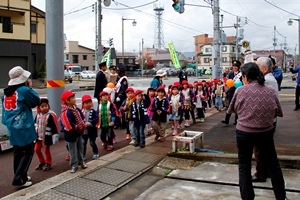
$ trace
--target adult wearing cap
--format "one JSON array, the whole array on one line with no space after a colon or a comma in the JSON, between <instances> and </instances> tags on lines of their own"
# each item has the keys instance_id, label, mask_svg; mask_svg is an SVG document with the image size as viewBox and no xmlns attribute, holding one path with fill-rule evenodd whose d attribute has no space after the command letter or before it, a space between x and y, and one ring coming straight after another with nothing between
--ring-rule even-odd
<instances>
[{"instance_id":1,"label":"adult wearing cap","mask_svg":"<svg viewBox=\"0 0 300 200\"><path fill-rule=\"evenodd\" d=\"M118 111L120 109L121 105L124 101L126 98L126 91L128 88L129 84L128 79L126 75L126 69L127 69L123 64L119 64L118 67L118 71L119 79L115 87L116 94L115 95L115 99L116 97L115 103L117 107ZM126 124L124 120L120 120L122 119L119 117L117 117L116 120L116 124L115 128L122 127L122 128L126 128Z\"/></svg>"},{"instance_id":2,"label":"adult wearing cap","mask_svg":"<svg viewBox=\"0 0 300 200\"><path fill-rule=\"evenodd\" d=\"M165 72L161 71L157 71L156 75L155 76L151 82L150 83L150 87L156 89L161 86L163 86L163 79L162 81L163 77L167 74Z\"/></svg>"},{"instance_id":3,"label":"adult wearing cap","mask_svg":"<svg viewBox=\"0 0 300 200\"><path fill-rule=\"evenodd\" d=\"M235 81L235 80L240 79L241 81L242 77L240 70L241 62L237 60L233 60L232 63L232 71L228 73L227 78L227 79L231 79ZM236 89L233 85L226 93L227 93L228 101L229 102L228 105L229 105L234 95ZM231 114L226 113L225 120L222 120L221 122L227 125L229 124L229 119L230 121ZM237 118L238 118L237 114L235 114L235 118L234 125L238 124L237 123Z\"/></svg>"},{"instance_id":4,"label":"adult wearing cap","mask_svg":"<svg viewBox=\"0 0 300 200\"><path fill-rule=\"evenodd\" d=\"M178 74L180 84L182 85L182 81L186 80L187 82L188 80L188 76L186 75L188 75L186 71L186 66L183 66L179 73L179 76Z\"/></svg>"},{"instance_id":5,"label":"adult wearing cap","mask_svg":"<svg viewBox=\"0 0 300 200\"><path fill-rule=\"evenodd\" d=\"M34 152L34 142L37 138L37 134L35 130L33 114L32 113L32 109L39 105L40 101L39 95L31 88L31 82L27 80L31 74L30 72L25 70L21 66L16 66L9 71L10 82L8 82L8 87L4 89L4 94L2 97L2 123L7 127L10 143L13 147L14 151L14 177L11 185L17 186L21 186L26 187L32 185L31 178L27 176L27 172L31 162Z\"/></svg>"},{"instance_id":6,"label":"adult wearing cap","mask_svg":"<svg viewBox=\"0 0 300 200\"><path fill-rule=\"evenodd\" d=\"M97 74L96 76L95 89L94 93L94 97L97 98L99 104L100 100L99 97L100 91L101 93L106 86L108 82L107 79L107 78L105 74L105 72L107 69L106 61L99 64L99 69L100 69Z\"/></svg>"}]
</instances>

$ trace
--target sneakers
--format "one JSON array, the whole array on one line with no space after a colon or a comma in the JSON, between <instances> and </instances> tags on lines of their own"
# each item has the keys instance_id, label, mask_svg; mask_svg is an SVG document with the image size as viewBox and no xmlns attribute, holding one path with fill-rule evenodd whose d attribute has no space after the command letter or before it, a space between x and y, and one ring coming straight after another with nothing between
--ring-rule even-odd
<instances>
[{"instance_id":1,"label":"sneakers","mask_svg":"<svg viewBox=\"0 0 300 200\"><path fill-rule=\"evenodd\" d=\"M40 164L36 166L35 169L36 170L42 170L45 165L45 163L38 163Z\"/></svg>"},{"instance_id":2,"label":"sneakers","mask_svg":"<svg viewBox=\"0 0 300 200\"><path fill-rule=\"evenodd\" d=\"M107 151L113 151L113 149L114 149L112 145L108 145L107 147Z\"/></svg>"},{"instance_id":3,"label":"sneakers","mask_svg":"<svg viewBox=\"0 0 300 200\"><path fill-rule=\"evenodd\" d=\"M29 176L27 176L27 181L31 181L33 179Z\"/></svg>"},{"instance_id":4,"label":"sneakers","mask_svg":"<svg viewBox=\"0 0 300 200\"><path fill-rule=\"evenodd\" d=\"M141 143L139 146L140 148L144 148L145 146L146 145Z\"/></svg>"},{"instance_id":5,"label":"sneakers","mask_svg":"<svg viewBox=\"0 0 300 200\"><path fill-rule=\"evenodd\" d=\"M86 163L83 162L81 165L82 170L83 169L86 169L87 167Z\"/></svg>"},{"instance_id":6,"label":"sneakers","mask_svg":"<svg viewBox=\"0 0 300 200\"><path fill-rule=\"evenodd\" d=\"M183 129L181 125L179 125L178 128L179 130Z\"/></svg>"},{"instance_id":7,"label":"sneakers","mask_svg":"<svg viewBox=\"0 0 300 200\"><path fill-rule=\"evenodd\" d=\"M188 121L186 121L184 125L187 127L191 126L190 125Z\"/></svg>"},{"instance_id":8,"label":"sneakers","mask_svg":"<svg viewBox=\"0 0 300 200\"><path fill-rule=\"evenodd\" d=\"M70 171L70 173L75 173L77 171L78 167L72 167Z\"/></svg>"},{"instance_id":9,"label":"sneakers","mask_svg":"<svg viewBox=\"0 0 300 200\"><path fill-rule=\"evenodd\" d=\"M222 120L221 123L223 123L227 125L230 124L224 120Z\"/></svg>"},{"instance_id":10,"label":"sneakers","mask_svg":"<svg viewBox=\"0 0 300 200\"><path fill-rule=\"evenodd\" d=\"M93 160L99 158L99 154L94 154L92 157Z\"/></svg>"},{"instance_id":11,"label":"sneakers","mask_svg":"<svg viewBox=\"0 0 300 200\"><path fill-rule=\"evenodd\" d=\"M166 141L165 140L165 138L164 137L160 137L159 141L162 142Z\"/></svg>"},{"instance_id":12,"label":"sneakers","mask_svg":"<svg viewBox=\"0 0 300 200\"><path fill-rule=\"evenodd\" d=\"M113 143L114 145L117 141L116 142L116 137L114 137L113 139Z\"/></svg>"},{"instance_id":13,"label":"sneakers","mask_svg":"<svg viewBox=\"0 0 300 200\"><path fill-rule=\"evenodd\" d=\"M42 168L43 171L49 171L51 169L51 165L47 164L43 166L45 167Z\"/></svg>"},{"instance_id":14,"label":"sneakers","mask_svg":"<svg viewBox=\"0 0 300 200\"><path fill-rule=\"evenodd\" d=\"M135 147L138 147L139 145L140 144L136 142L132 145Z\"/></svg>"},{"instance_id":15,"label":"sneakers","mask_svg":"<svg viewBox=\"0 0 300 200\"><path fill-rule=\"evenodd\" d=\"M30 181L26 181L25 184L21 185L15 185L21 188L23 188L31 186L33 183Z\"/></svg>"},{"instance_id":16,"label":"sneakers","mask_svg":"<svg viewBox=\"0 0 300 200\"><path fill-rule=\"evenodd\" d=\"M134 145L136 141L135 141L133 138L129 144L131 145Z\"/></svg>"},{"instance_id":17,"label":"sneakers","mask_svg":"<svg viewBox=\"0 0 300 200\"><path fill-rule=\"evenodd\" d=\"M131 138L130 134L127 134L126 136L126 140L130 140Z\"/></svg>"},{"instance_id":18,"label":"sneakers","mask_svg":"<svg viewBox=\"0 0 300 200\"><path fill-rule=\"evenodd\" d=\"M158 135L156 135L154 139L154 140L158 140L160 136Z\"/></svg>"},{"instance_id":19,"label":"sneakers","mask_svg":"<svg viewBox=\"0 0 300 200\"><path fill-rule=\"evenodd\" d=\"M204 118L200 118L199 122L202 123L204 123Z\"/></svg>"},{"instance_id":20,"label":"sneakers","mask_svg":"<svg viewBox=\"0 0 300 200\"><path fill-rule=\"evenodd\" d=\"M69 161L70 159L70 157L68 153L65 158L66 161Z\"/></svg>"}]
</instances>

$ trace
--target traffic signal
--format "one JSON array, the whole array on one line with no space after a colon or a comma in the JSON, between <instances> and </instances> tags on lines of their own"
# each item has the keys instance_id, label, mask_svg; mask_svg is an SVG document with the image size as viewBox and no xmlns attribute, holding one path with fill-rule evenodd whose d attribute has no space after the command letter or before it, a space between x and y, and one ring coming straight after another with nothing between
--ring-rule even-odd
<instances>
[{"instance_id":1,"label":"traffic signal","mask_svg":"<svg viewBox=\"0 0 300 200\"><path fill-rule=\"evenodd\" d=\"M113 38L109 38L109 46L112 46L113 44Z\"/></svg>"},{"instance_id":2,"label":"traffic signal","mask_svg":"<svg viewBox=\"0 0 300 200\"><path fill-rule=\"evenodd\" d=\"M181 15L184 11L185 0L173 0L173 2L172 6L177 13L178 11Z\"/></svg>"}]
</instances>

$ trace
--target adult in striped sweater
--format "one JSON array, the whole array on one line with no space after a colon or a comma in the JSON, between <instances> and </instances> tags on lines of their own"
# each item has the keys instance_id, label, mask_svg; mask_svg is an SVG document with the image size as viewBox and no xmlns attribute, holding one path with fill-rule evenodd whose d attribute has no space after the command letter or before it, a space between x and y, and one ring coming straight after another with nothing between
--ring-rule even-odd
<instances>
[{"instance_id":1,"label":"adult in striped sweater","mask_svg":"<svg viewBox=\"0 0 300 200\"><path fill-rule=\"evenodd\" d=\"M252 183L251 168L252 153L254 146L258 148L262 159L265 161L272 183L274 192L276 199L285 199L286 192L285 191L284 181L281 169L278 160L273 138L274 128L274 116L282 117L283 115L281 107L275 89L265 85L265 80L264 76L255 63L251 62L244 65L241 69L244 86L239 88L236 90L229 107L226 113L237 113L239 117L236 126L236 138L238 151L239 167L239 183L241 198L244 199L254 199L255 196Z\"/></svg>"}]
</instances>

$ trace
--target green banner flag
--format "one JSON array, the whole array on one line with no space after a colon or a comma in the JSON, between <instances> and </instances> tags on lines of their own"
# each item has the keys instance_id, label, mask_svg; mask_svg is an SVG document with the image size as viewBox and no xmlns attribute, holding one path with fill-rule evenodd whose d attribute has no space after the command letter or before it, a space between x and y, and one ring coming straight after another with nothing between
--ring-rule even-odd
<instances>
[{"instance_id":1,"label":"green banner flag","mask_svg":"<svg viewBox=\"0 0 300 200\"><path fill-rule=\"evenodd\" d=\"M179 60L174 46L172 42L168 42L168 44L167 42L169 50L173 65L174 65L174 67L179 69L181 68Z\"/></svg>"},{"instance_id":2,"label":"green banner flag","mask_svg":"<svg viewBox=\"0 0 300 200\"><path fill-rule=\"evenodd\" d=\"M101 62L107 61L106 62L108 69L110 67L111 55L111 49L109 49L105 54L102 59Z\"/></svg>"}]
</instances>

